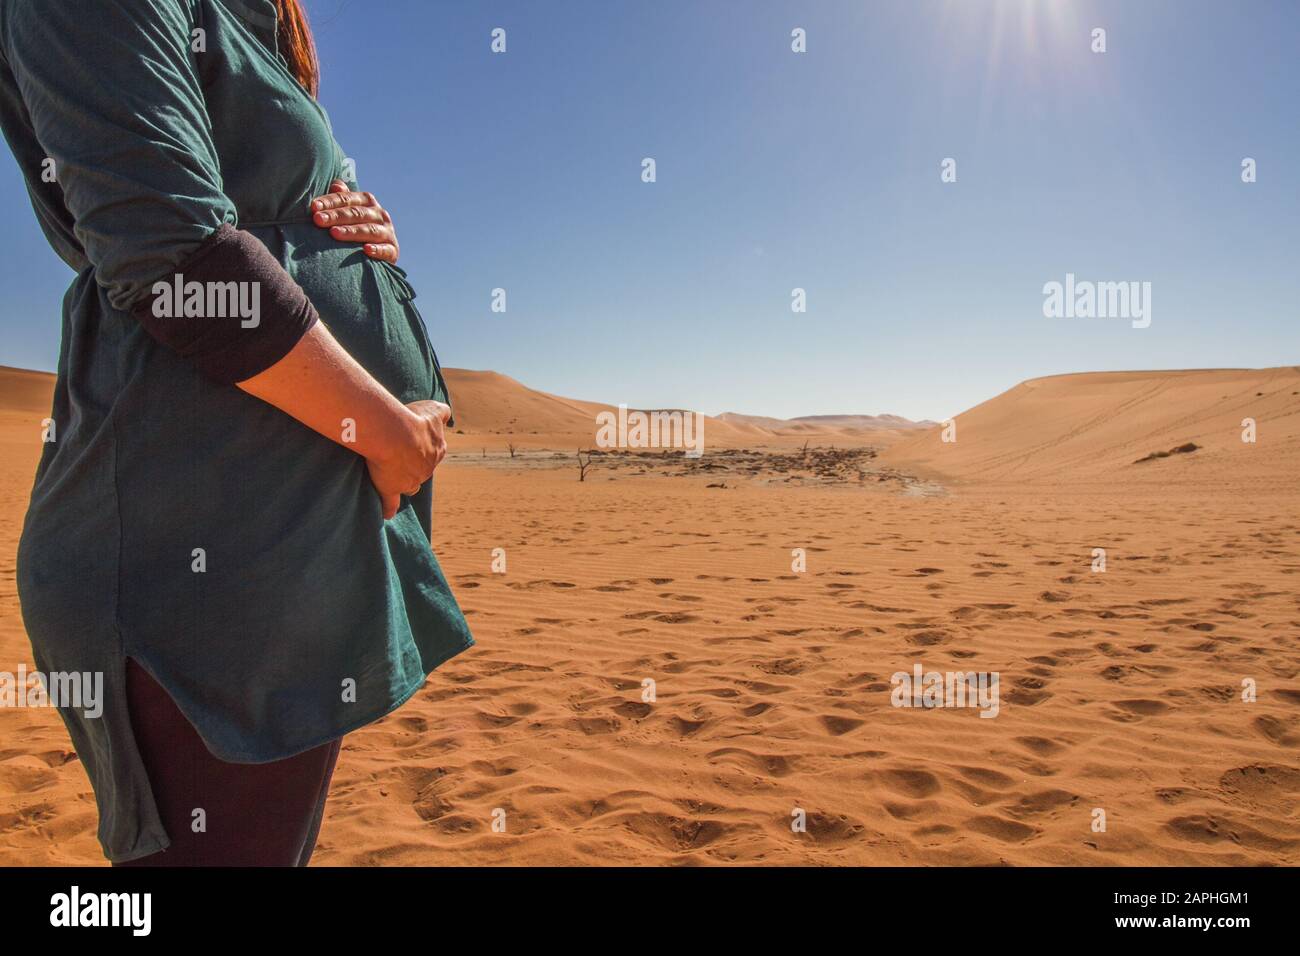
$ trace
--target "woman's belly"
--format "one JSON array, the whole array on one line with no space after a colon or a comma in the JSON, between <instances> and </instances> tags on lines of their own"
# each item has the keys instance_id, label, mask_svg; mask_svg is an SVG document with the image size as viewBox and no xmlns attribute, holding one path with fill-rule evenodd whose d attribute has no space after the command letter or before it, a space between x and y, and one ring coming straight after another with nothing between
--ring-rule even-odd
<instances>
[{"instance_id":1,"label":"woman's belly","mask_svg":"<svg viewBox=\"0 0 1300 956\"><path fill-rule=\"evenodd\" d=\"M433 398L437 384L434 356L421 317L413 302L414 293L401 270L365 256L358 245L339 243L312 223L289 223L250 230L266 243L314 304L322 320L342 346L373 376L404 403Z\"/></svg>"}]
</instances>

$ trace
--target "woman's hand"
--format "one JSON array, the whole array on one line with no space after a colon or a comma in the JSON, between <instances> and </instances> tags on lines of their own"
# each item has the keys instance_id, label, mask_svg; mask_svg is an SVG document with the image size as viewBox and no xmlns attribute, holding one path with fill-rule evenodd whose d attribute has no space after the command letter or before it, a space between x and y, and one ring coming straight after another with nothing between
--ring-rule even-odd
<instances>
[{"instance_id":1,"label":"woman's hand","mask_svg":"<svg viewBox=\"0 0 1300 956\"><path fill-rule=\"evenodd\" d=\"M400 249L391 217L371 193L350 191L344 182L337 180L331 184L330 193L312 200L310 206L313 222L320 228L329 228L331 236L338 241L364 243L363 252L369 257L394 263L398 260Z\"/></svg>"},{"instance_id":2,"label":"woman's hand","mask_svg":"<svg viewBox=\"0 0 1300 956\"><path fill-rule=\"evenodd\" d=\"M416 494L446 455L446 447L444 426L451 414L451 408L444 403L429 400L413 402L406 406L409 413L409 439L367 458L367 465L370 477L380 497L385 520L395 516L401 505L400 496Z\"/></svg>"}]
</instances>

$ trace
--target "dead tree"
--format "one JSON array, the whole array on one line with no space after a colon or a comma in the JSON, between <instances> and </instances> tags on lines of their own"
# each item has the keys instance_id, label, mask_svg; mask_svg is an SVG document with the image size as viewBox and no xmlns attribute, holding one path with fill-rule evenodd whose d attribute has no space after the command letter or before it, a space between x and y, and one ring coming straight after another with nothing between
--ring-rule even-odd
<instances>
[{"instance_id":1,"label":"dead tree","mask_svg":"<svg viewBox=\"0 0 1300 956\"><path fill-rule=\"evenodd\" d=\"M512 443L508 443L507 446L511 459L515 458L516 446Z\"/></svg>"},{"instance_id":2,"label":"dead tree","mask_svg":"<svg viewBox=\"0 0 1300 956\"><path fill-rule=\"evenodd\" d=\"M590 452L586 452L586 460L584 463L583 456L584 453L580 448L577 452L577 457L579 468L579 482L585 481L585 473L592 464Z\"/></svg>"}]
</instances>

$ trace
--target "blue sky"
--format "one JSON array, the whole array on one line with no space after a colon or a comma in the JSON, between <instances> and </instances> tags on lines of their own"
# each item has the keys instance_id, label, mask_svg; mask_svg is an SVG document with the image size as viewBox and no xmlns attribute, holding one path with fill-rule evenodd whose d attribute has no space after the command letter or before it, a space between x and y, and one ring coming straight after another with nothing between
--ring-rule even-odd
<instances>
[{"instance_id":1,"label":"blue sky","mask_svg":"<svg viewBox=\"0 0 1300 956\"><path fill-rule=\"evenodd\" d=\"M394 213L406 267L444 365L501 371L539 389L590 400L786 416L852 412L947 418L1031 376L1091 370L1300 364L1300 3L1164 2L764 0L530 0L516 3L431 0L308 0L323 64L322 102L363 183ZM0 193L14 200L12 221L0 234L0 363L49 369L57 362L60 300L72 275L42 240L11 158L0 161ZM1045 319L1042 286L1073 271L1080 279L1151 282L1152 326L1136 330L1124 319ZM1257 160L1258 182L1241 183L1242 157ZM489 51L492 28L507 30L507 53ZM944 157L957 160L957 183L939 182ZM791 313L792 288L807 290L808 312ZM507 313L489 310L494 287L507 289ZM792 28L807 30L807 53L790 51ZM657 183L641 182L642 158L656 159ZM1106 29L1106 53L1090 51L1094 27Z\"/></svg>"}]
</instances>

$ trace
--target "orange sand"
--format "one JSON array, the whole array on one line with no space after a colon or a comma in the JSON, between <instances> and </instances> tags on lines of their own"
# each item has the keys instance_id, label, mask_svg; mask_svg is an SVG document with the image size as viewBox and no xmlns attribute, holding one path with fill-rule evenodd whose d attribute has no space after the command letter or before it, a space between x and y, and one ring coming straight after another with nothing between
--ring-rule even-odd
<instances>
[{"instance_id":1,"label":"orange sand","mask_svg":"<svg viewBox=\"0 0 1300 956\"><path fill-rule=\"evenodd\" d=\"M1300 857L1300 487L1300 374L1295 369L1077 375L1030 381L958 417L958 443L941 444L938 430L892 435L882 463L937 479L948 493L917 496L870 486L811 487L646 475L595 467L582 484L568 461L511 462L502 443L566 451L591 442L592 405L535 393L495 373L448 372L464 432L439 475L435 546L480 644L438 670L411 704L346 739L315 860L319 864L802 864L1295 864ZM0 864L101 863L89 784L55 713L0 709ZM14 553L50 387L48 377L0 371L0 670L32 662L14 594ZM920 662L926 670L999 671L1000 715L986 720L970 709L903 709L890 706L890 675ZM710 444L789 444L792 439L742 422ZM1202 449L1134 466L1134 459L1190 441ZM1257 417L1259 442L1242 444L1239 422ZM791 573L792 548L807 549L807 573ZM505 548L507 573L492 573L492 549ZM1092 572L1093 548L1107 549L1106 573ZM806 811L807 833L790 831L795 810ZM1240 699L1246 677L1259 688L1255 703ZM1105 810L1106 832L1093 832L1093 809ZM644 680L654 680L657 700L643 702Z\"/></svg>"}]
</instances>

